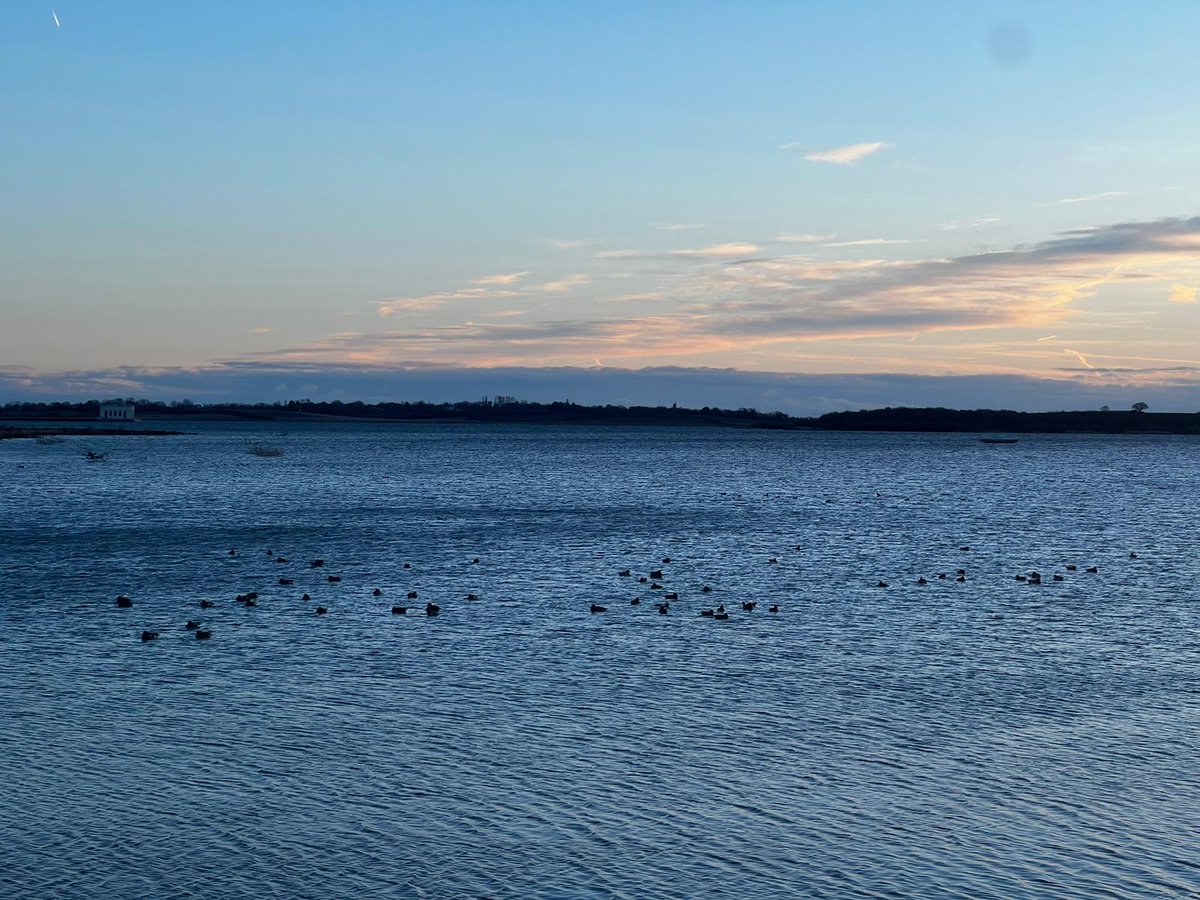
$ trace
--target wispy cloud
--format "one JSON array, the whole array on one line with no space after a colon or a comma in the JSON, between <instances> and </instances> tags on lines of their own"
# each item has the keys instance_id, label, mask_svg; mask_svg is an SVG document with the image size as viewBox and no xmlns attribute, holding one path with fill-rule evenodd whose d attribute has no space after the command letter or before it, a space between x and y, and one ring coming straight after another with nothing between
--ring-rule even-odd
<instances>
[{"instance_id":1,"label":"wispy cloud","mask_svg":"<svg viewBox=\"0 0 1200 900\"><path fill-rule=\"evenodd\" d=\"M885 142L864 142L823 150L816 150L798 143L790 143L781 145L779 149L804 153L804 158L809 161L851 166L863 159L881 151L892 148L892 144Z\"/></svg>"},{"instance_id":2,"label":"wispy cloud","mask_svg":"<svg viewBox=\"0 0 1200 900\"><path fill-rule=\"evenodd\" d=\"M1095 370L1095 368L1083 353L1074 349L1064 348L1064 352L1069 355L1076 357L1081 364L1086 368L1090 370Z\"/></svg>"},{"instance_id":3,"label":"wispy cloud","mask_svg":"<svg viewBox=\"0 0 1200 900\"><path fill-rule=\"evenodd\" d=\"M469 283L477 285L509 285L514 284L520 281L530 274L528 271L521 271L512 273L483 276L471 279Z\"/></svg>"},{"instance_id":4,"label":"wispy cloud","mask_svg":"<svg viewBox=\"0 0 1200 900\"><path fill-rule=\"evenodd\" d=\"M1182 284L1172 284L1170 288L1169 297L1170 302L1178 304L1193 304L1198 302L1198 293L1196 288L1187 286Z\"/></svg>"},{"instance_id":5,"label":"wispy cloud","mask_svg":"<svg viewBox=\"0 0 1200 900\"><path fill-rule=\"evenodd\" d=\"M874 238L872 239L864 239L835 242L826 242L822 246L832 247L875 246L882 245L900 245L924 242L916 239L894 239Z\"/></svg>"},{"instance_id":6,"label":"wispy cloud","mask_svg":"<svg viewBox=\"0 0 1200 900\"><path fill-rule=\"evenodd\" d=\"M1043 206L1066 205L1072 204L1087 203L1114 198L1128 196L1130 192L1124 191L1107 191L1089 195L1063 198L1043 204Z\"/></svg>"},{"instance_id":7,"label":"wispy cloud","mask_svg":"<svg viewBox=\"0 0 1200 900\"><path fill-rule=\"evenodd\" d=\"M822 243L832 240L837 235L833 234L822 234L779 232L774 236L773 241L778 243L799 244Z\"/></svg>"},{"instance_id":8,"label":"wispy cloud","mask_svg":"<svg viewBox=\"0 0 1200 900\"><path fill-rule=\"evenodd\" d=\"M564 250L579 249L596 243L594 239L545 239L541 242L555 250Z\"/></svg>"},{"instance_id":9,"label":"wispy cloud","mask_svg":"<svg viewBox=\"0 0 1200 900\"><path fill-rule=\"evenodd\" d=\"M676 259L720 260L748 256L759 252L760 248L757 244L746 242L730 242L701 248L670 250L646 250L632 249L605 251L596 254L596 258L600 260Z\"/></svg>"},{"instance_id":10,"label":"wispy cloud","mask_svg":"<svg viewBox=\"0 0 1200 900\"><path fill-rule=\"evenodd\" d=\"M584 274L572 274L561 279L540 284L530 289L545 293L564 293L568 292L575 287L587 284L591 281L590 277Z\"/></svg>"},{"instance_id":11,"label":"wispy cloud","mask_svg":"<svg viewBox=\"0 0 1200 900\"><path fill-rule=\"evenodd\" d=\"M707 229L709 225L705 223L651 223L651 227L664 231L671 232L683 232Z\"/></svg>"}]
</instances>

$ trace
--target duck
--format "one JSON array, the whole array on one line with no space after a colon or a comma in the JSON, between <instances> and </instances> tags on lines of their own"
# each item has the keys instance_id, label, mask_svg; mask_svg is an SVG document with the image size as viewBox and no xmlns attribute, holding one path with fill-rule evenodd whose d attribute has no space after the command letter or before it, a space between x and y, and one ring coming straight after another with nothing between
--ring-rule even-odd
<instances>
[{"instance_id":1,"label":"duck","mask_svg":"<svg viewBox=\"0 0 1200 900\"><path fill-rule=\"evenodd\" d=\"M644 584L648 582L647 578L643 576L639 576L638 581L639 583Z\"/></svg>"},{"instance_id":2,"label":"duck","mask_svg":"<svg viewBox=\"0 0 1200 900\"><path fill-rule=\"evenodd\" d=\"M1138 559L1139 558L1137 553L1131 551L1129 554L1129 559L1134 560Z\"/></svg>"},{"instance_id":3,"label":"duck","mask_svg":"<svg viewBox=\"0 0 1200 900\"><path fill-rule=\"evenodd\" d=\"M473 564L478 564L480 563L480 559L479 557L475 557L471 560Z\"/></svg>"},{"instance_id":4,"label":"duck","mask_svg":"<svg viewBox=\"0 0 1200 900\"><path fill-rule=\"evenodd\" d=\"M257 606L257 602L253 599L247 598L244 603L245 608L253 608Z\"/></svg>"},{"instance_id":5,"label":"duck","mask_svg":"<svg viewBox=\"0 0 1200 900\"><path fill-rule=\"evenodd\" d=\"M716 620L725 621L729 619L729 616L727 612L716 612L713 617Z\"/></svg>"},{"instance_id":6,"label":"duck","mask_svg":"<svg viewBox=\"0 0 1200 900\"><path fill-rule=\"evenodd\" d=\"M956 582L965 583L967 579L965 575L960 574L955 578Z\"/></svg>"},{"instance_id":7,"label":"duck","mask_svg":"<svg viewBox=\"0 0 1200 900\"><path fill-rule=\"evenodd\" d=\"M277 583L281 586L290 586L295 584L294 579L286 578L280 578Z\"/></svg>"},{"instance_id":8,"label":"duck","mask_svg":"<svg viewBox=\"0 0 1200 900\"><path fill-rule=\"evenodd\" d=\"M329 575L326 580L330 583L334 583L339 582L342 580L341 576Z\"/></svg>"},{"instance_id":9,"label":"duck","mask_svg":"<svg viewBox=\"0 0 1200 900\"><path fill-rule=\"evenodd\" d=\"M212 636L212 630L199 629L195 631L195 636L197 640L209 640Z\"/></svg>"},{"instance_id":10,"label":"duck","mask_svg":"<svg viewBox=\"0 0 1200 900\"><path fill-rule=\"evenodd\" d=\"M602 613L607 611L606 607L593 603L590 607L590 612L594 614L598 613Z\"/></svg>"},{"instance_id":11,"label":"duck","mask_svg":"<svg viewBox=\"0 0 1200 900\"><path fill-rule=\"evenodd\" d=\"M1093 574L1098 573L1098 566L1090 566L1085 569L1086 573L1091 573Z\"/></svg>"},{"instance_id":12,"label":"duck","mask_svg":"<svg viewBox=\"0 0 1200 900\"><path fill-rule=\"evenodd\" d=\"M478 594L472 593L468 593L465 598L468 601L478 601L480 598Z\"/></svg>"},{"instance_id":13,"label":"duck","mask_svg":"<svg viewBox=\"0 0 1200 900\"><path fill-rule=\"evenodd\" d=\"M325 615L328 611L327 607L323 606L318 606L315 611L316 615Z\"/></svg>"},{"instance_id":14,"label":"duck","mask_svg":"<svg viewBox=\"0 0 1200 900\"><path fill-rule=\"evenodd\" d=\"M889 584L885 581L882 580L878 581L876 586L880 588L888 588Z\"/></svg>"},{"instance_id":15,"label":"duck","mask_svg":"<svg viewBox=\"0 0 1200 900\"><path fill-rule=\"evenodd\" d=\"M205 609L210 608L214 606L214 601L207 599L202 599L199 604L200 608Z\"/></svg>"},{"instance_id":16,"label":"duck","mask_svg":"<svg viewBox=\"0 0 1200 900\"><path fill-rule=\"evenodd\" d=\"M678 600L678 592L668 592L663 595L665 601L666 600L669 601Z\"/></svg>"},{"instance_id":17,"label":"duck","mask_svg":"<svg viewBox=\"0 0 1200 900\"><path fill-rule=\"evenodd\" d=\"M721 604L716 608L716 613L721 614L726 612L726 610L723 604Z\"/></svg>"},{"instance_id":18,"label":"duck","mask_svg":"<svg viewBox=\"0 0 1200 900\"><path fill-rule=\"evenodd\" d=\"M302 596L301 600L304 602L308 602L312 599L310 595L306 592Z\"/></svg>"},{"instance_id":19,"label":"duck","mask_svg":"<svg viewBox=\"0 0 1200 900\"><path fill-rule=\"evenodd\" d=\"M376 587L373 591L373 595L374 597L378 597L382 595L382 590Z\"/></svg>"},{"instance_id":20,"label":"duck","mask_svg":"<svg viewBox=\"0 0 1200 900\"><path fill-rule=\"evenodd\" d=\"M652 570L649 574L649 578L653 580L660 580L664 578L663 570Z\"/></svg>"},{"instance_id":21,"label":"duck","mask_svg":"<svg viewBox=\"0 0 1200 900\"><path fill-rule=\"evenodd\" d=\"M701 593L711 593L712 589L711 586L705 585L701 589Z\"/></svg>"},{"instance_id":22,"label":"duck","mask_svg":"<svg viewBox=\"0 0 1200 900\"><path fill-rule=\"evenodd\" d=\"M651 590L661 590L663 587L663 585L657 582L651 582L650 587Z\"/></svg>"},{"instance_id":23,"label":"duck","mask_svg":"<svg viewBox=\"0 0 1200 900\"><path fill-rule=\"evenodd\" d=\"M197 630L200 626L201 623L197 621L188 619L184 627L188 630Z\"/></svg>"},{"instance_id":24,"label":"duck","mask_svg":"<svg viewBox=\"0 0 1200 900\"><path fill-rule=\"evenodd\" d=\"M228 556L233 557L237 555L237 553L236 549L230 549L228 552Z\"/></svg>"},{"instance_id":25,"label":"duck","mask_svg":"<svg viewBox=\"0 0 1200 900\"><path fill-rule=\"evenodd\" d=\"M143 630L141 633L141 641L146 642L158 639L159 633L155 631Z\"/></svg>"},{"instance_id":26,"label":"duck","mask_svg":"<svg viewBox=\"0 0 1200 900\"><path fill-rule=\"evenodd\" d=\"M323 559L315 559L310 562L310 568L318 568L324 566L325 562Z\"/></svg>"},{"instance_id":27,"label":"duck","mask_svg":"<svg viewBox=\"0 0 1200 900\"><path fill-rule=\"evenodd\" d=\"M394 615L403 615L407 613L407 607L403 606L393 605L390 612Z\"/></svg>"},{"instance_id":28,"label":"duck","mask_svg":"<svg viewBox=\"0 0 1200 900\"><path fill-rule=\"evenodd\" d=\"M744 611L753 611L756 607L758 603L750 601L746 601L741 604Z\"/></svg>"},{"instance_id":29,"label":"duck","mask_svg":"<svg viewBox=\"0 0 1200 900\"><path fill-rule=\"evenodd\" d=\"M411 589L407 594L407 599L417 599L418 595L417 591Z\"/></svg>"},{"instance_id":30,"label":"duck","mask_svg":"<svg viewBox=\"0 0 1200 900\"><path fill-rule=\"evenodd\" d=\"M403 569L408 570L412 568L411 564L409 563L404 563L402 567Z\"/></svg>"},{"instance_id":31,"label":"duck","mask_svg":"<svg viewBox=\"0 0 1200 900\"><path fill-rule=\"evenodd\" d=\"M133 604L132 598L122 595L121 595L116 598L116 606L119 608L131 608Z\"/></svg>"},{"instance_id":32,"label":"duck","mask_svg":"<svg viewBox=\"0 0 1200 900\"><path fill-rule=\"evenodd\" d=\"M622 577L631 577L631 570L629 569L618 570L617 576Z\"/></svg>"},{"instance_id":33,"label":"duck","mask_svg":"<svg viewBox=\"0 0 1200 900\"><path fill-rule=\"evenodd\" d=\"M667 615L669 612L669 604L665 603L656 604L658 613L661 615Z\"/></svg>"},{"instance_id":34,"label":"duck","mask_svg":"<svg viewBox=\"0 0 1200 900\"><path fill-rule=\"evenodd\" d=\"M778 564L778 560L776 557L772 557L768 559L768 564Z\"/></svg>"},{"instance_id":35,"label":"duck","mask_svg":"<svg viewBox=\"0 0 1200 900\"><path fill-rule=\"evenodd\" d=\"M635 597L630 600L630 606L635 606L640 605L641 601L640 597Z\"/></svg>"},{"instance_id":36,"label":"duck","mask_svg":"<svg viewBox=\"0 0 1200 900\"><path fill-rule=\"evenodd\" d=\"M1077 571L1077 566L1073 564L1069 564L1064 567L1068 571L1073 571L1071 572Z\"/></svg>"},{"instance_id":37,"label":"duck","mask_svg":"<svg viewBox=\"0 0 1200 900\"><path fill-rule=\"evenodd\" d=\"M715 617L715 611L711 608L704 608L706 609L701 609L699 615L702 617Z\"/></svg>"},{"instance_id":38,"label":"duck","mask_svg":"<svg viewBox=\"0 0 1200 900\"><path fill-rule=\"evenodd\" d=\"M971 548L970 547L969 545L964 545L959 547L959 550L963 552L969 552Z\"/></svg>"},{"instance_id":39,"label":"duck","mask_svg":"<svg viewBox=\"0 0 1200 900\"><path fill-rule=\"evenodd\" d=\"M1064 576L1056 573L1052 576L1054 581L1060 582L1064 581Z\"/></svg>"},{"instance_id":40,"label":"duck","mask_svg":"<svg viewBox=\"0 0 1200 900\"><path fill-rule=\"evenodd\" d=\"M672 561L670 557L669 556L667 557L663 557L660 561L664 564L668 564Z\"/></svg>"},{"instance_id":41,"label":"duck","mask_svg":"<svg viewBox=\"0 0 1200 900\"><path fill-rule=\"evenodd\" d=\"M288 559L282 556L280 556L275 559L275 563L287 563Z\"/></svg>"},{"instance_id":42,"label":"duck","mask_svg":"<svg viewBox=\"0 0 1200 900\"><path fill-rule=\"evenodd\" d=\"M928 584L927 579L923 577L919 577L916 583L920 586L924 586Z\"/></svg>"},{"instance_id":43,"label":"duck","mask_svg":"<svg viewBox=\"0 0 1200 900\"><path fill-rule=\"evenodd\" d=\"M778 604L773 604L768 607L768 613L778 613L780 609Z\"/></svg>"},{"instance_id":44,"label":"duck","mask_svg":"<svg viewBox=\"0 0 1200 900\"><path fill-rule=\"evenodd\" d=\"M434 603L430 602L426 604L425 612L427 616L436 616L440 611L440 606Z\"/></svg>"}]
</instances>

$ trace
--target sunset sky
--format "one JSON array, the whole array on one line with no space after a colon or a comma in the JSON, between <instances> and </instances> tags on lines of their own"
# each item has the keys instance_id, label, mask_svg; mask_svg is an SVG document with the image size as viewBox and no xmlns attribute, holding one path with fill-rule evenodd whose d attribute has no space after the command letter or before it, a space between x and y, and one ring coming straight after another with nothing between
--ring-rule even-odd
<instances>
[{"instance_id":1,"label":"sunset sky","mask_svg":"<svg viewBox=\"0 0 1200 900\"><path fill-rule=\"evenodd\" d=\"M607 369L612 386L627 368L668 371L681 401L702 402L718 368L753 401L765 383L821 386L783 394L792 411L820 411L821 404L891 402L899 392L858 395L838 385L935 383L924 376L970 376L963 405L1038 405L1038 385L1084 400L1150 395L1163 408L1200 409L1200 105L1196 99L1197 3L673 3L69 2L51 7L11 0L0 7L0 400L122 395L204 399L420 399L416 394L561 393ZM612 402L672 400L656 388L613 387Z\"/></svg>"}]
</instances>

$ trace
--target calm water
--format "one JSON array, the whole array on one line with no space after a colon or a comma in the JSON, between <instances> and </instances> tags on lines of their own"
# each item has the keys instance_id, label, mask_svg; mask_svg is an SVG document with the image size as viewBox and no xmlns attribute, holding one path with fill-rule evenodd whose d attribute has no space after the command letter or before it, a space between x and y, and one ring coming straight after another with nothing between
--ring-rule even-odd
<instances>
[{"instance_id":1,"label":"calm water","mask_svg":"<svg viewBox=\"0 0 1200 900\"><path fill-rule=\"evenodd\" d=\"M209 429L187 437L0 443L0 896L409 897L1176 897L1200 895L1200 555L1196 554L1199 440L1183 438L1026 437L1017 445L983 446L971 436L781 434L720 431L450 427ZM637 577L656 567L680 598L661 616ZM273 460L245 452L249 436L279 443L287 455ZM390 615L392 603L441 603L440 616ZM698 616L720 602L734 610L726 623ZM183 623L200 618L214 637L199 643ZM1040 588L1013 579L1033 568L1046 579ZM83 460L84 445L110 452L104 463ZM262 596L251 610L233 600L252 589Z\"/></svg>"}]
</instances>

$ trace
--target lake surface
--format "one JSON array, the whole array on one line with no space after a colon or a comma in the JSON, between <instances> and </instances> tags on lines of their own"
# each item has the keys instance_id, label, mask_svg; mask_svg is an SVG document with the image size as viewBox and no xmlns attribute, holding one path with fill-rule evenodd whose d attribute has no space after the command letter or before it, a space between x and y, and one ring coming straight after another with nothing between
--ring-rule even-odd
<instances>
[{"instance_id":1,"label":"lake surface","mask_svg":"<svg viewBox=\"0 0 1200 900\"><path fill-rule=\"evenodd\" d=\"M1028 436L1015 445L982 445L974 436L825 434L660 429L413 426L202 427L187 437L0 442L0 895L28 897L772 897L1179 897L1200 895L1200 556L1197 552L1200 439L1174 437ZM251 438L278 444L286 455L265 459L246 452ZM213 631L206 643L184 627L190 617ZM653 605L666 590L680 594L664 616ZM699 615L719 603L731 610L728 622ZM636 581L662 568L662 591ZM84 446L108 452L105 462L85 461ZM233 599L252 590L261 595L254 609ZM1037 569L1043 585L1014 580Z\"/></svg>"}]
</instances>

